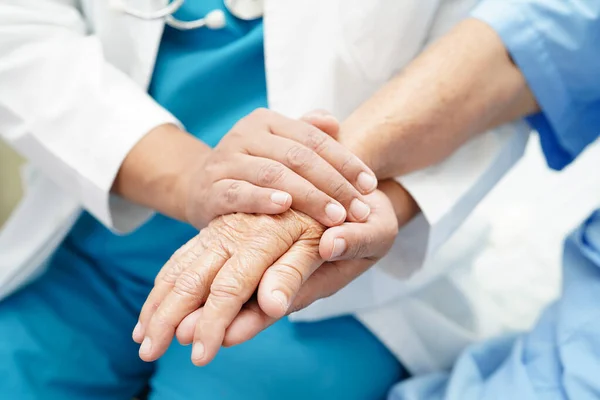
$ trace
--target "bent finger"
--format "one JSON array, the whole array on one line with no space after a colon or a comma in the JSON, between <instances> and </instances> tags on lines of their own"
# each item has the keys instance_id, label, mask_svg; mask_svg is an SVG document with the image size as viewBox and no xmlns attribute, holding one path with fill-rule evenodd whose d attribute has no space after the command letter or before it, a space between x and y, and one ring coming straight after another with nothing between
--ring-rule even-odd
<instances>
[{"instance_id":1,"label":"bent finger","mask_svg":"<svg viewBox=\"0 0 600 400\"><path fill-rule=\"evenodd\" d=\"M316 153L334 168L349 182L359 191L363 194L368 194L374 191L377 186L377 180L375 175L371 169L361 160L348 149L340 143L317 127L312 124L306 123L300 124L292 119L276 114L270 121L270 127L273 134L290 139L302 144Z\"/></svg>"},{"instance_id":2,"label":"bent finger","mask_svg":"<svg viewBox=\"0 0 600 400\"><path fill-rule=\"evenodd\" d=\"M269 316L273 318L280 318L286 315L291 303L300 289L302 285L309 277L322 263L321 256L308 247L312 245L308 243L297 242L278 260L270 267L266 270L259 284L257 300L262 310Z\"/></svg>"},{"instance_id":3,"label":"bent finger","mask_svg":"<svg viewBox=\"0 0 600 400\"><path fill-rule=\"evenodd\" d=\"M240 157L240 161L230 167L229 174L258 186L285 192L290 194L293 208L310 216L326 226L333 226L341 224L346 218L347 214L343 205L319 189L306 179L279 162L267 158L245 155Z\"/></svg>"},{"instance_id":4,"label":"bent finger","mask_svg":"<svg viewBox=\"0 0 600 400\"><path fill-rule=\"evenodd\" d=\"M145 336L146 328L151 318L163 300L172 289L177 279L182 271L198 259L204 248L200 235L197 235L174 253L156 276L154 286L148 296L142 307L138 321L132 335L135 342L141 344Z\"/></svg>"},{"instance_id":5,"label":"bent finger","mask_svg":"<svg viewBox=\"0 0 600 400\"><path fill-rule=\"evenodd\" d=\"M364 258L375 259L383 257L389 249L398 231L398 227L397 220L384 215L376 205L373 209L374 211L370 216L367 222L363 223L345 223L339 226L327 229L322 236L319 245L319 251L322 258L327 261L348 260Z\"/></svg>"},{"instance_id":6,"label":"bent finger","mask_svg":"<svg viewBox=\"0 0 600 400\"><path fill-rule=\"evenodd\" d=\"M252 142L247 145L247 151L254 156L277 161L312 184L318 189L343 205L348 212L348 218L353 221L365 221L371 211L364 201L362 194L351 184L347 178L317 152L303 144L301 141L272 134L268 142ZM319 130L306 123L301 124L319 132L331 142L336 142Z\"/></svg>"},{"instance_id":7,"label":"bent finger","mask_svg":"<svg viewBox=\"0 0 600 400\"><path fill-rule=\"evenodd\" d=\"M292 203L292 196L286 192L269 188L260 187L245 181L230 179L224 179L217 182L212 186L209 201L213 206L209 208L215 210L212 218L222 215L238 212L245 213L268 214L279 214L284 212L289 209Z\"/></svg>"},{"instance_id":8,"label":"bent finger","mask_svg":"<svg viewBox=\"0 0 600 400\"><path fill-rule=\"evenodd\" d=\"M247 255L234 255L217 274L211 286L209 295L195 329L192 353L192 361L196 366L205 365L211 361L218 351L223 341L225 331L240 311L244 303L248 301L256 289L264 272L272 262Z\"/></svg>"},{"instance_id":9,"label":"bent finger","mask_svg":"<svg viewBox=\"0 0 600 400\"><path fill-rule=\"evenodd\" d=\"M144 340L140 349L140 357L146 361L154 361L164 354L172 341L176 329L184 318L203 304L209 293L210 284L226 261L224 256L210 250L206 250L191 267L183 270L175 282L171 290L160 304L148 323Z\"/></svg>"}]
</instances>

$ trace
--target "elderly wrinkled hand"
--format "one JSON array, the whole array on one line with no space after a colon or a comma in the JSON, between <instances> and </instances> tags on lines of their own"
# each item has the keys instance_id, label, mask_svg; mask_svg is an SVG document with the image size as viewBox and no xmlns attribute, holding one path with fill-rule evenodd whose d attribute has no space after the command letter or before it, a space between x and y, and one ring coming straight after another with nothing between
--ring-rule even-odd
<instances>
[{"instance_id":1,"label":"elderly wrinkled hand","mask_svg":"<svg viewBox=\"0 0 600 400\"><path fill-rule=\"evenodd\" d=\"M366 223L348 223L325 231L317 222L300 213L289 212L275 217L237 214L219 218L198 236L180 249L163 269L157 280L157 285L144 306L140 320L140 326L133 335L139 343L146 337L146 344L142 346L140 354L144 360L157 359L168 347L175 331L180 342L184 344L194 343L192 361L203 366L212 359L221 345L234 345L248 340L283 316L307 306L318 299L332 295L359 276L388 252L398 231L398 225L392 205L384 193L377 191L366 197L373 211ZM252 297L258 286L257 297ZM323 258L329 261L323 265Z\"/></svg>"},{"instance_id":2,"label":"elderly wrinkled hand","mask_svg":"<svg viewBox=\"0 0 600 400\"><path fill-rule=\"evenodd\" d=\"M261 282L270 281L274 276L287 278L288 283L300 286L323 262L319 254L319 241L325 228L313 219L299 212L288 211L277 216L245 214L231 214L216 218L197 236L177 251L157 276L154 287L142 309L139 322L134 331L134 341L141 343L140 356L143 360L150 361L157 359L166 351L174 336L176 329L185 317L199 309L201 313L195 314L194 341L192 360L196 365L203 365L211 361L222 344L227 329L253 295ZM258 296L261 307L271 314L285 315L293 299L285 297L290 293L275 290L267 292L259 291Z\"/></svg>"},{"instance_id":3,"label":"elderly wrinkled hand","mask_svg":"<svg viewBox=\"0 0 600 400\"><path fill-rule=\"evenodd\" d=\"M247 341L285 315L304 308L318 300L332 295L347 285L371 267L389 251L398 232L398 221L392 205L386 194L379 190L365 197L372 211L367 222L361 223L346 223L340 226L328 229L321 238L319 248L322 259L329 261L315 268L313 265L311 275L308 279L303 275L296 273L289 274L287 270L279 268L279 263L267 272L261 281L258 292L258 298L247 303L228 328L222 344L229 347ZM189 345L194 339L194 333L199 320L204 320L206 324L211 325L202 308L185 317L175 333L180 343ZM268 302L268 294L275 291L283 293L285 298L291 300L288 307L279 308Z\"/></svg>"}]
</instances>

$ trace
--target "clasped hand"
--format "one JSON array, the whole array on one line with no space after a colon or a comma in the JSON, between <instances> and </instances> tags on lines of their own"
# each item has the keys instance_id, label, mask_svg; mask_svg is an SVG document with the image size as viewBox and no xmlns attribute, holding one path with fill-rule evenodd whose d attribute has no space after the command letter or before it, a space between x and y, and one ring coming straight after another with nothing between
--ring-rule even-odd
<instances>
[{"instance_id":1,"label":"clasped hand","mask_svg":"<svg viewBox=\"0 0 600 400\"><path fill-rule=\"evenodd\" d=\"M384 193L376 191L360 197L371 208L365 223L350 222L328 229L316 219L323 215L313 208L314 218L300 211L291 210L275 215L237 213L217 217L194 238L177 251L161 270L155 281L155 285L143 307L133 335L135 341L141 343L140 357L148 362L159 358L167 349L175 335L182 344L193 343L192 360L196 365L204 365L212 360L222 345L229 346L248 340L283 316L307 306L316 300L331 295L360 275L388 251L396 235L398 227L393 208ZM333 134L338 130L336 122L330 129Z\"/></svg>"}]
</instances>

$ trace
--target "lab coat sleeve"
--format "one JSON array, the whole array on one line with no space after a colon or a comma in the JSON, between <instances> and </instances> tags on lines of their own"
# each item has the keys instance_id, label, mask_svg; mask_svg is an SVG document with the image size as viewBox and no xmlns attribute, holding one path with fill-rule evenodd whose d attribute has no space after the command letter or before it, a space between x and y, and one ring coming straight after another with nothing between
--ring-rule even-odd
<instances>
[{"instance_id":1,"label":"lab coat sleeve","mask_svg":"<svg viewBox=\"0 0 600 400\"><path fill-rule=\"evenodd\" d=\"M550 168L562 169L576 158L600 133L600 48L598 43L600 39L600 0L485 0L474 10L473 16L487 23L498 32L514 61L523 73L543 112L528 118L529 123L538 131L543 150Z\"/></svg>"},{"instance_id":2,"label":"lab coat sleeve","mask_svg":"<svg viewBox=\"0 0 600 400\"><path fill-rule=\"evenodd\" d=\"M81 15L72 2L43 0L4 0L0 4L0 133L3 138L40 170L73 196L102 223L118 231L130 231L148 218L152 212L110 194L113 182L123 160L132 147L152 128L165 123L178 123L173 116L157 104L127 76L105 61L100 41L88 32Z\"/></svg>"},{"instance_id":3,"label":"lab coat sleeve","mask_svg":"<svg viewBox=\"0 0 600 400\"><path fill-rule=\"evenodd\" d=\"M474 138L441 163L396 179L413 197L421 209L421 213L401 229L391 250L376 266L398 278L405 279L420 270L419 274L439 274L443 272L428 268L428 261L463 222L477 205L505 174L522 157L530 132L530 127L522 121L505 125Z\"/></svg>"}]
</instances>

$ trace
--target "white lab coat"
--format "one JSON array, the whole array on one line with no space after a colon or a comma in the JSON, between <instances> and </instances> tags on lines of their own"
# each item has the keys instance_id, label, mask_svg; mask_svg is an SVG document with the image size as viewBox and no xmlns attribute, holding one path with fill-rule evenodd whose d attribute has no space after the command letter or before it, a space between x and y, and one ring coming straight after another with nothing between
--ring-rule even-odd
<instances>
[{"instance_id":1,"label":"white lab coat","mask_svg":"<svg viewBox=\"0 0 600 400\"><path fill-rule=\"evenodd\" d=\"M162 22L141 21L111 9L105 0L3 0L0 4L0 134L31 162L24 199L0 233L0 299L37 275L84 207L109 228L124 232L138 227L152 212L110 194L111 185L124 157L140 138L154 126L177 120L146 94L163 28ZM528 129L515 123L490 132L468 143L445 163L398 179L420 204L423 213L403 229L391 253L375 267L334 296L318 302L293 317L304 321L353 312L391 349L414 374L449 366L458 350L475 337L461 321L473 318L452 307L461 300L460 290L446 289L436 292L430 282L444 274L446 268L426 261L457 227L475 205L522 154ZM293 117L315 108L325 108L342 119L412 59L431 41L460 20L477 0L265 0L264 25L269 107ZM164 6L167 0L127 0L134 8L149 10ZM446 336L442 346L436 333L423 336L422 332L441 332ZM447 308L431 307L442 298Z\"/></svg>"}]
</instances>

